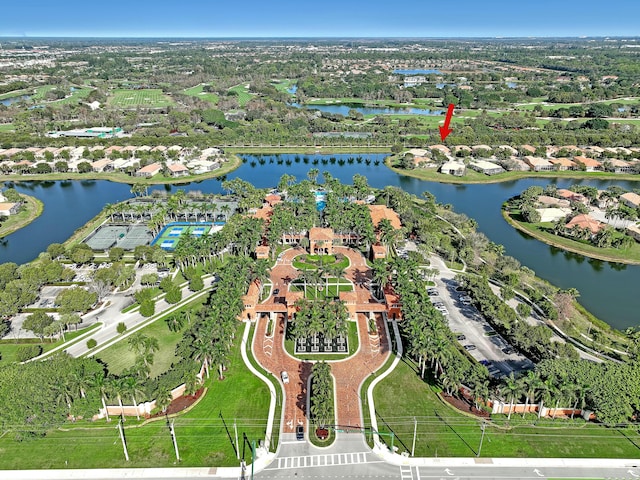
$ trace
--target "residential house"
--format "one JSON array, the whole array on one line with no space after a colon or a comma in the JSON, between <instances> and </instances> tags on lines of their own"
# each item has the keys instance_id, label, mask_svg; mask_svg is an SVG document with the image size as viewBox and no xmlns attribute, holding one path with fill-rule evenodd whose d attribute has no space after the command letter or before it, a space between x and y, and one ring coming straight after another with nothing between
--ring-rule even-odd
<instances>
[{"instance_id":1,"label":"residential house","mask_svg":"<svg viewBox=\"0 0 640 480\"><path fill-rule=\"evenodd\" d=\"M556 167L548 160L540 157L526 156L523 159L531 168L534 171L553 171Z\"/></svg>"},{"instance_id":2,"label":"residential house","mask_svg":"<svg viewBox=\"0 0 640 480\"><path fill-rule=\"evenodd\" d=\"M159 162L155 162L139 169L135 174L136 176L150 178L158 174L162 171L162 166Z\"/></svg>"},{"instance_id":3,"label":"residential house","mask_svg":"<svg viewBox=\"0 0 640 480\"><path fill-rule=\"evenodd\" d=\"M1 202L0 205L0 216L9 216L17 214L20 206L20 203L5 202Z\"/></svg>"},{"instance_id":4,"label":"residential house","mask_svg":"<svg viewBox=\"0 0 640 480\"><path fill-rule=\"evenodd\" d=\"M571 213L571 208L539 208L535 210L540 214L540 223L549 223L557 221L564 218Z\"/></svg>"},{"instance_id":5,"label":"residential house","mask_svg":"<svg viewBox=\"0 0 640 480\"><path fill-rule=\"evenodd\" d=\"M465 163L453 161L449 161L445 163L440 167L440 172L444 174L448 174L456 176L463 176L466 172L466 168L464 164Z\"/></svg>"},{"instance_id":6,"label":"residential house","mask_svg":"<svg viewBox=\"0 0 640 480\"><path fill-rule=\"evenodd\" d=\"M392 209L384 205L367 205L372 221L374 228L377 228L379 224L383 219L387 219L391 225L395 229L399 229L402 227L400 219L397 213Z\"/></svg>"},{"instance_id":7,"label":"residential house","mask_svg":"<svg viewBox=\"0 0 640 480\"><path fill-rule=\"evenodd\" d=\"M571 202L578 202L583 204L588 205L589 199L583 195L572 191L567 189L559 189L555 192L559 197L567 200Z\"/></svg>"},{"instance_id":8,"label":"residential house","mask_svg":"<svg viewBox=\"0 0 640 480\"><path fill-rule=\"evenodd\" d=\"M449 157L451 156L451 150L447 147L444 145L438 144L440 145L434 145L430 146L431 151L432 150L436 150Z\"/></svg>"},{"instance_id":9,"label":"residential house","mask_svg":"<svg viewBox=\"0 0 640 480\"><path fill-rule=\"evenodd\" d=\"M633 224L626 227L626 233L633 238L638 242L640 242L640 228L637 224Z\"/></svg>"},{"instance_id":10,"label":"residential house","mask_svg":"<svg viewBox=\"0 0 640 480\"><path fill-rule=\"evenodd\" d=\"M185 166L179 163L175 163L167 165L167 167L172 177L177 177L188 176L189 174L189 169Z\"/></svg>"},{"instance_id":11,"label":"residential house","mask_svg":"<svg viewBox=\"0 0 640 480\"><path fill-rule=\"evenodd\" d=\"M635 165L636 164L617 159L611 159L603 161L603 166L607 166L607 170L612 171L615 173L635 173Z\"/></svg>"},{"instance_id":12,"label":"residential house","mask_svg":"<svg viewBox=\"0 0 640 480\"><path fill-rule=\"evenodd\" d=\"M520 146L520 150L528 153L532 155L535 154L536 150L536 147L526 144Z\"/></svg>"},{"instance_id":13,"label":"residential house","mask_svg":"<svg viewBox=\"0 0 640 480\"><path fill-rule=\"evenodd\" d=\"M545 195L540 195L537 199L539 204L545 207L549 207L568 208L570 207L570 202L565 199L561 199Z\"/></svg>"},{"instance_id":14,"label":"residential house","mask_svg":"<svg viewBox=\"0 0 640 480\"><path fill-rule=\"evenodd\" d=\"M593 237L603 229L605 225L587 214L580 214L571 219L565 226L568 229L572 229L578 227L584 229L589 230Z\"/></svg>"},{"instance_id":15,"label":"residential house","mask_svg":"<svg viewBox=\"0 0 640 480\"><path fill-rule=\"evenodd\" d=\"M638 208L639 205L640 207L640 195L637 194L632 192L628 192L620 196L619 199L623 204L630 208Z\"/></svg>"},{"instance_id":16,"label":"residential house","mask_svg":"<svg viewBox=\"0 0 640 480\"><path fill-rule=\"evenodd\" d=\"M92 168L94 172L102 172L109 171L113 169L112 165L113 161L107 158L103 158L105 159L98 160L91 163Z\"/></svg>"},{"instance_id":17,"label":"residential house","mask_svg":"<svg viewBox=\"0 0 640 480\"><path fill-rule=\"evenodd\" d=\"M559 171L576 170L577 166L576 163L567 158L561 157L559 158L549 158L548 161L554 165L555 169Z\"/></svg>"},{"instance_id":18,"label":"residential house","mask_svg":"<svg viewBox=\"0 0 640 480\"><path fill-rule=\"evenodd\" d=\"M602 170L602 164L600 161L590 158L582 156L573 156L573 160L587 172L600 171Z\"/></svg>"},{"instance_id":19,"label":"residential house","mask_svg":"<svg viewBox=\"0 0 640 480\"><path fill-rule=\"evenodd\" d=\"M475 160L470 162L470 167L474 170L485 174L486 175L492 175L499 174L505 172L505 171L501 166L489 161L483 160Z\"/></svg>"}]
</instances>

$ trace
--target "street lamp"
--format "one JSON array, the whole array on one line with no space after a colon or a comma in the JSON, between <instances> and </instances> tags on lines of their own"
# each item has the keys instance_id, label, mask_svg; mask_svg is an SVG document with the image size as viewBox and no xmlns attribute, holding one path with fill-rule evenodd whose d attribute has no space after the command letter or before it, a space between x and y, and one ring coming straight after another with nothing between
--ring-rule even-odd
<instances>
[{"instance_id":1,"label":"street lamp","mask_svg":"<svg viewBox=\"0 0 640 480\"><path fill-rule=\"evenodd\" d=\"M480 456L483 443L484 435L485 435L486 423L483 421L481 424L481 430L482 432L479 446L478 451L476 457L478 457Z\"/></svg>"}]
</instances>

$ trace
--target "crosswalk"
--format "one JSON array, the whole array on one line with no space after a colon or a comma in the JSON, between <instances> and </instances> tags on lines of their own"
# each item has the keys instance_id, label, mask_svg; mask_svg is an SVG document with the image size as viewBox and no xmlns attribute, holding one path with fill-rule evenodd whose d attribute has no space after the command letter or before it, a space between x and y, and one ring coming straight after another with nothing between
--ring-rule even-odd
<instances>
[{"instance_id":1,"label":"crosswalk","mask_svg":"<svg viewBox=\"0 0 640 480\"><path fill-rule=\"evenodd\" d=\"M419 476L418 466L414 467L407 465L400 465L401 480L420 480L420 474ZM414 474L415 471L415 476Z\"/></svg>"},{"instance_id":2,"label":"crosswalk","mask_svg":"<svg viewBox=\"0 0 640 480\"><path fill-rule=\"evenodd\" d=\"M268 468L273 469L307 468L314 467L348 465L367 463L367 452L356 452L354 453L326 454L322 455L297 456L293 457L285 457L277 458L277 461Z\"/></svg>"}]
</instances>

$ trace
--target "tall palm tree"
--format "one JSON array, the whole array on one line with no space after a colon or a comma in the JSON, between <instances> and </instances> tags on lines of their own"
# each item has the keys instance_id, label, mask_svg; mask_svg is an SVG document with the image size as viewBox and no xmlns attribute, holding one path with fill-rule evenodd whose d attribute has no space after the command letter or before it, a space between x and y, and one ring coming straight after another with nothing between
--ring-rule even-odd
<instances>
[{"instance_id":1,"label":"tall palm tree","mask_svg":"<svg viewBox=\"0 0 640 480\"><path fill-rule=\"evenodd\" d=\"M108 377L104 376L104 372L98 372L93 375L92 383L93 387L99 391L101 398L102 403L105 413L107 421L110 422L110 420L106 403L106 396L111 390L111 383Z\"/></svg>"},{"instance_id":2,"label":"tall palm tree","mask_svg":"<svg viewBox=\"0 0 640 480\"><path fill-rule=\"evenodd\" d=\"M131 396L136 412L137 420L140 420L140 417L138 409L138 405L136 399L139 395L143 395L144 391L142 390L141 385L138 379L134 376L129 376L124 378L123 386L125 393Z\"/></svg>"},{"instance_id":3,"label":"tall palm tree","mask_svg":"<svg viewBox=\"0 0 640 480\"><path fill-rule=\"evenodd\" d=\"M506 392L509 399L509 407L508 420L510 420L513 408L514 402L516 398L520 396L521 390L521 386L519 381L514 376L513 371L505 380L505 382L503 387Z\"/></svg>"}]
</instances>

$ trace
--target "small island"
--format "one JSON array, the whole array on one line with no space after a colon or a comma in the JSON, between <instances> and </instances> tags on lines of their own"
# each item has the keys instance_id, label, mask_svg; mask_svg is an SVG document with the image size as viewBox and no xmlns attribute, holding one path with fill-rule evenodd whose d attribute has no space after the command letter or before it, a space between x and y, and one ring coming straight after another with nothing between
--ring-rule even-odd
<instances>
[{"instance_id":1,"label":"small island","mask_svg":"<svg viewBox=\"0 0 640 480\"><path fill-rule=\"evenodd\" d=\"M41 201L34 197L18 193L15 189L10 188L0 193L0 238L3 238L28 225L33 221L40 216L43 210L43 205Z\"/></svg>"},{"instance_id":2,"label":"small island","mask_svg":"<svg viewBox=\"0 0 640 480\"><path fill-rule=\"evenodd\" d=\"M529 187L518 196L510 199L503 206L503 216L514 227L552 246L601 260L629 264L640 264L640 229L638 222L640 215L640 195L634 192L628 192L617 186L612 186L603 191L591 186L576 185L570 189L558 189L553 183L544 189L538 186Z\"/></svg>"}]
</instances>

